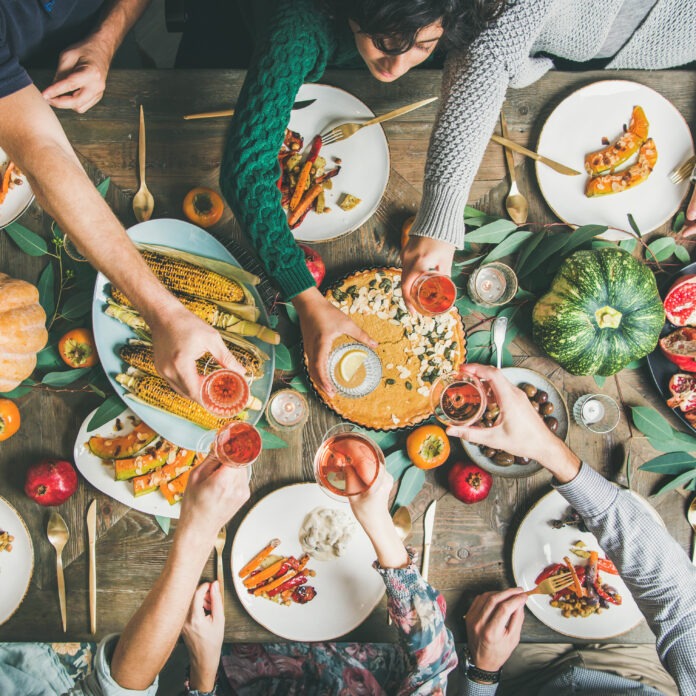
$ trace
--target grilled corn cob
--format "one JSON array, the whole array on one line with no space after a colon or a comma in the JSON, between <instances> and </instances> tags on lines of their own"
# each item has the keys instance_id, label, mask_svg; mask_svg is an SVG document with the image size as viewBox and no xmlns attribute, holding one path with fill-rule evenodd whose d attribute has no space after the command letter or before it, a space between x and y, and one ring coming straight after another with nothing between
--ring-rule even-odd
<instances>
[{"instance_id":1,"label":"grilled corn cob","mask_svg":"<svg viewBox=\"0 0 696 696\"><path fill-rule=\"evenodd\" d=\"M208 430L221 428L232 420L228 418L219 418L210 413L199 404L177 393L161 378L143 374L118 374L115 380L144 403L192 422Z\"/></svg>"},{"instance_id":2,"label":"grilled corn cob","mask_svg":"<svg viewBox=\"0 0 696 696\"><path fill-rule=\"evenodd\" d=\"M243 287L239 283L220 274L190 263L148 250L141 250L144 259L157 278L170 290L206 299L233 302L243 302L246 296Z\"/></svg>"},{"instance_id":3,"label":"grilled corn cob","mask_svg":"<svg viewBox=\"0 0 696 696\"><path fill-rule=\"evenodd\" d=\"M158 376L155 368L152 345L143 341L133 340L121 347L119 353L122 360L129 365L153 376ZM240 364L257 379L263 375L263 362L251 352L241 347L230 345L229 349ZM220 367L209 353L197 360L197 366L199 374L204 374L211 369Z\"/></svg>"}]
</instances>

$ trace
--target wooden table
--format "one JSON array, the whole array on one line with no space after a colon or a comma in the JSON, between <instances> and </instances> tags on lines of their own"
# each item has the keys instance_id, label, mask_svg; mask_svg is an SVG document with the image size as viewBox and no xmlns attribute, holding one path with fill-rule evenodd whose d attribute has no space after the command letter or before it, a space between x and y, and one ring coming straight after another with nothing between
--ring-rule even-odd
<instances>
[{"instance_id":1,"label":"wooden table","mask_svg":"<svg viewBox=\"0 0 696 696\"><path fill-rule=\"evenodd\" d=\"M61 633L53 551L44 534L49 513L25 497L22 490L26 466L45 456L70 458L79 425L98 400L88 393L50 392L36 389L19 400L23 421L21 432L0 446L0 492L15 505L31 529L35 550L35 570L28 596L13 618L0 628L0 640L89 640L85 514L88 503L96 497L99 506L97 547L99 600L98 637L122 629L161 570L171 542L149 516L133 511L81 483L79 492L60 508L72 532L64 555L68 593L68 634ZM148 184L156 199L155 217L181 217L181 198L194 185L217 185L218 169L227 124L225 120L186 122L179 117L184 113L217 109L233 104L244 77L240 72L141 71L112 73L104 100L87 114L59 113L67 134L95 178L108 174L113 180L109 200L126 227L134 223L129 201L136 189L137 106L144 103L148 126ZM521 480L496 479L488 500L468 508L447 493L440 471L428 472L427 484L410 507L415 523L410 543L419 549L422 542L421 516L430 499L439 499L432 551L430 580L449 600L449 625L462 640L460 615L467 602L478 592L512 584L509 558L514 531L530 504L550 488L546 472ZM385 125L393 161L389 187L376 215L357 232L320 248L332 279L364 263L381 264L397 262L401 222L419 206L422 170L436 106L429 106ZM645 372L634 369L607 380L602 390L623 403L622 421L608 437L593 436L571 424L569 442L576 452L608 476L622 467L626 451L631 451L633 468L655 455L645 439L628 424L627 406L641 404L655 406L677 426ZM322 433L338 419L311 396L311 417L303 431L286 436L289 448L265 452L254 468L251 505L272 490L289 483L312 479L311 462ZM512 139L533 146L548 112L576 88L606 77L606 73L551 73L527 89L510 91L505 108ZM416 70L393 85L383 87L360 72L328 73L324 82L348 89L378 113L439 93L440 73ZM691 124L695 123L696 72L625 72L621 75L658 89L676 105ZM592 377L571 377L524 338L512 344L515 363L547 373L572 404L579 394L598 390ZM494 214L503 215L502 200L507 189L501 148L489 146L471 196L472 203ZM233 594L227 568L227 639L233 641L266 641L274 638L247 615ZM34 282L45 261L21 254L6 235L0 235L0 270ZM686 497L672 493L652 501L679 542L688 549L691 534L684 518ZM530 161L517 158L520 186L530 197L530 221L554 221L539 194ZM397 634L387 626L385 602L348 639L392 642ZM566 640L527 614L523 641L553 642ZM33 229L49 235L49 221L36 206L21 221ZM634 472L634 488L648 496L658 479L654 475ZM645 624L616 640L627 642L651 642L652 635ZM239 230L229 214L214 232L243 240ZM228 525L230 540L244 511ZM41 87L51 76L41 72L34 77ZM203 575L213 578L212 559ZM482 317L468 317L468 326L479 323ZM229 563L229 542L224 559Z\"/></svg>"}]
</instances>

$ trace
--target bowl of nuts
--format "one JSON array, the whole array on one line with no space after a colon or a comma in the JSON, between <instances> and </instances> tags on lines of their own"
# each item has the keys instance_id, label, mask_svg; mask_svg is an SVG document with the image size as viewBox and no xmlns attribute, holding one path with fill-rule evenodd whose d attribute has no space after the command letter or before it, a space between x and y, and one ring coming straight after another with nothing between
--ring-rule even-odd
<instances>
[{"instance_id":1,"label":"bowl of nuts","mask_svg":"<svg viewBox=\"0 0 696 696\"><path fill-rule=\"evenodd\" d=\"M543 375L527 368L509 367L502 370L508 381L522 389L549 429L564 441L567 437L569 424L569 412L563 396L550 380ZM535 461L515 456L507 452L477 445L462 439L463 448L472 461L491 474L509 478L525 478L538 472L543 467ZM485 427L493 427L500 413L498 405L494 402L490 402L478 426ZM506 414L507 417L514 417L514 414Z\"/></svg>"}]
</instances>

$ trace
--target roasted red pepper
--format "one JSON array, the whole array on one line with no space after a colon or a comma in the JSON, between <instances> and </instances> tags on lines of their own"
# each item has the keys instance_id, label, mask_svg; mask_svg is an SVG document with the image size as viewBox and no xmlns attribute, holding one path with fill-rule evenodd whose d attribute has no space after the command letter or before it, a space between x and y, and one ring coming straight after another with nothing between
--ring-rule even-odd
<instances>
[{"instance_id":1,"label":"roasted red pepper","mask_svg":"<svg viewBox=\"0 0 696 696\"><path fill-rule=\"evenodd\" d=\"M564 564L555 563L548 566L539 574L535 581L536 586L543 581L556 574L561 570L566 569Z\"/></svg>"},{"instance_id":2,"label":"roasted red pepper","mask_svg":"<svg viewBox=\"0 0 696 696\"><path fill-rule=\"evenodd\" d=\"M606 558L599 558L597 562L597 566L598 570L612 574L617 575L619 574L617 569L614 564L610 559Z\"/></svg>"},{"instance_id":3,"label":"roasted red pepper","mask_svg":"<svg viewBox=\"0 0 696 696\"><path fill-rule=\"evenodd\" d=\"M273 597L280 593L284 591L298 586L306 583L308 579L305 575L300 573L301 574L296 575L274 589L268 592L268 597Z\"/></svg>"},{"instance_id":4,"label":"roasted red pepper","mask_svg":"<svg viewBox=\"0 0 696 696\"><path fill-rule=\"evenodd\" d=\"M612 595L608 593L602 588L599 578L595 581L594 587L598 595L603 599L608 602L618 605L622 605L622 598L618 595Z\"/></svg>"}]
</instances>

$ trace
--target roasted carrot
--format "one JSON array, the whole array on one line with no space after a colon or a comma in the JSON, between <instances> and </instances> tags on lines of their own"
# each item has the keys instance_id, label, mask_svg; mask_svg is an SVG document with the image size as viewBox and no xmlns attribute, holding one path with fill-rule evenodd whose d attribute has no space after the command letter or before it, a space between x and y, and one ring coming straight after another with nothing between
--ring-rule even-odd
<instances>
[{"instance_id":1,"label":"roasted carrot","mask_svg":"<svg viewBox=\"0 0 696 696\"><path fill-rule=\"evenodd\" d=\"M574 590L578 598L584 597L585 593L584 589L579 579L576 571L571 561L568 557L564 557L564 561L570 572L573 580L574 586Z\"/></svg>"},{"instance_id":2,"label":"roasted carrot","mask_svg":"<svg viewBox=\"0 0 696 696\"><path fill-rule=\"evenodd\" d=\"M323 190L323 184L319 183L311 187L302 198L299 204L293 209L291 200L291 212L288 218L288 224L291 228L302 218L303 214L307 212L314 201Z\"/></svg>"},{"instance_id":3,"label":"roasted carrot","mask_svg":"<svg viewBox=\"0 0 696 696\"><path fill-rule=\"evenodd\" d=\"M279 539L276 538L271 540L267 546L265 547L244 566L238 573L239 577L244 578L257 568L260 564L280 543Z\"/></svg>"},{"instance_id":4,"label":"roasted carrot","mask_svg":"<svg viewBox=\"0 0 696 696\"><path fill-rule=\"evenodd\" d=\"M267 579L273 577L281 568L284 563L287 563L287 558L283 557L265 569L254 575L250 576L243 580L243 584L248 588L256 587L257 586Z\"/></svg>"},{"instance_id":5,"label":"roasted carrot","mask_svg":"<svg viewBox=\"0 0 696 696\"><path fill-rule=\"evenodd\" d=\"M0 190L0 204L3 202L9 190L11 181L12 173L15 168L15 164L11 161L6 168L2 181L2 184Z\"/></svg>"},{"instance_id":6,"label":"roasted carrot","mask_svg":"<svg viewBox=\"0 0 696 696\"><path fill-rule=\"evenodd\" d=\"M297 184L290 200L289 210L293 212L303 199L303 195L308 186L312 167L320 151L322 143L321 136L317 135L312 142L311 149L306 161L303 165L297 180Z\"/></svg>"},{"instance_id":7,"label":"roasted carrot","mask_svg":"<svg viewBox=\"0 0 696 696\"><path fill-rule=\"evenodd\" d=\"M259 587L255 587L253 590L253 594L257 596L266 593L283 584L297 575L298 571L291 569L279 578L277 578L266 584Z\"/></svg>"}]
</instances>

